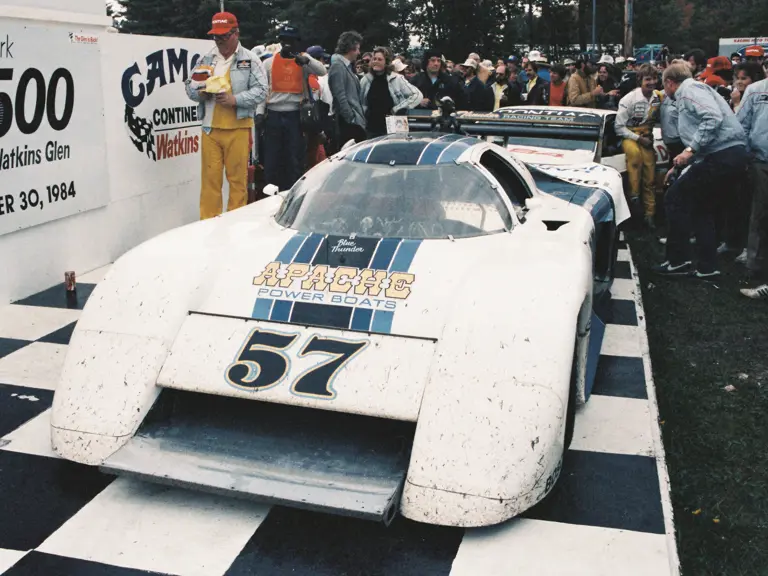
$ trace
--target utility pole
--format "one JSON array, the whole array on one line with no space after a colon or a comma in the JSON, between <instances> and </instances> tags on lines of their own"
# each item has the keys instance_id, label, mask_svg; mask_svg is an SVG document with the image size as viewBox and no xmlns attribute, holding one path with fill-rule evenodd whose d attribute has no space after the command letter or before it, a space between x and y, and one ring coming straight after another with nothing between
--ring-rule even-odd
<instances>
[{"instance_id":1,"label":"utility pole","mask_svg":"<svg viewBox=\"0 0 768 576\"><path fill-rule=\"evenodd\" d=\"M597 24L596 19L596 0L592 0L592 51L596 50L596 28Z\"/></svg>"},{"instance_id":2,"label":"utility pole","mask_svg":"<svg viewBox=\"0 0 768 576\"><path fill-rule=\"evenodd\" d=\"M224 6L224 0L220 0L220 12L224 12L225 11Z\"/></svg>"},{"instance_id":3,"label":"utility pole","mask_svg":"<svg viewBox=\"0 0 768 576\"><path fill-rule=\"evenodd\" d=\"M625 0L625 19L624 42L624 54L626 57L633 56L633 0Z\"/></svg>"}]
</instances>

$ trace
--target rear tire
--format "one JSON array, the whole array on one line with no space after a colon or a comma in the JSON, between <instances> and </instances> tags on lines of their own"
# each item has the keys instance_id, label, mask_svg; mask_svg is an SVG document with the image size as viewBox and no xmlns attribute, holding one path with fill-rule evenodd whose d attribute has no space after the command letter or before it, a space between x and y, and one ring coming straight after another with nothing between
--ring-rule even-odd
<instances>
[{"instance_id":1,"label":"rear tire","mask_svg":"<svg viewBox=\"0 0 768 576\"><path fill-rule=\"evenodd\" d=\"M573 438L575 423L576 400L577 392L577 356L575 353L572 365L571 378L567 406L565 426L564 451L569 449Z\"/></svg>"}]
</instances>

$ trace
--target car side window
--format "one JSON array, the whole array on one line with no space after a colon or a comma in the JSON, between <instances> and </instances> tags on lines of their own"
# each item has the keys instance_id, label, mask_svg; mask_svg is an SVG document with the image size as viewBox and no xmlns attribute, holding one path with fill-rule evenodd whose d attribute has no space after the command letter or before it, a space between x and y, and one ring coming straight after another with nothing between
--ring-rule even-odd
<instances>
[{"instance_id":1,"label":"car side window","mask_svg":"<svg viewBox=\"0 0 768 576\"><path fill-rule=\"evenodd\" d=\"M515 169L500 156L494 152L489 150L482 154L480 160L480 164L500 183L511 203L515 206L524 206L526 199L531 196L530 192Z\"/></svg>"},{"instance_id":2,"label":"car side window","mask_svg":"<svg viewBox=\"0 0 768 576\"><path fill-rule=\"evenodd\" d=\"M623 153L621 142L623 140L617 136L615 129L616 114L612 114L605 117L605 121L601 155L602 158L611 157Z\"/></svg>"}]
</instances>

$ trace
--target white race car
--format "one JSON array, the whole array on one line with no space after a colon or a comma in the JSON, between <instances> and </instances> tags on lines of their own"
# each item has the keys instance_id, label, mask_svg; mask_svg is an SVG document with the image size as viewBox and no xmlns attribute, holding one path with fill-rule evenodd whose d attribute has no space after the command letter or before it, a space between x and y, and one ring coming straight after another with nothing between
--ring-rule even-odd
<instances>
[{"instance_id":1,"label":"white race car","mask_svg":"<svg viewBox=\"0 0 768 576\"><path fill-rule=\"evenodd\" d=\"M472 125L485 124L491 131L489 140L507 148L528 164L555 166L570 166L581 167L587 164L596 163L616 169L623 178L627 170L626 157L622 148L622 140L615 132L616 110L548 106L540 107L518 106L502 108L492 113L457 112L455 116L462 127L471 129ZM657 172L666 172L670 165L669 153L662 139L660 127L653 129ZM494 124L504 127L503 135L490 128Z\"/></svg>"},{"instance_id":2,"label":"white race car","mask_svg":"<svg viewBox=\"0 0 768 576\"><path fill-rule=\"evenodd\" d=\"M526 166L502 148L478 139L454 134L390 135L352 146L312 169L291 189L219 217L166 232L121 256L92 294L74 332L52 406L52 444L60 456L119 474L389 523L398 512L416 521L455 526L489 526L513 517L540 501L555 485L573 430L576 404L588 400L604 330L596 311L607 295L615 260L615 229L627 209L621 194L596 184L574 183Z\"/></svg>"}]
</instances>

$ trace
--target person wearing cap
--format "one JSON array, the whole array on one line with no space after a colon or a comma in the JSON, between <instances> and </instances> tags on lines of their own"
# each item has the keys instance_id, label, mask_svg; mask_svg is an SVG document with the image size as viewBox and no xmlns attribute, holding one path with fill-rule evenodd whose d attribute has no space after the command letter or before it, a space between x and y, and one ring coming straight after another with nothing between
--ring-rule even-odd
<instances>
[{"instance_id":1,"label":"person wearing cap","mask_svg":"<svg viewBox=\"0 0 768 576\"><path fill-rule=\"evenodd\" d=\"M663 72L663 85L667 97L675 99L678 113L678 129L681 140L686 147L684 151L673 159L674 168L668 173L667 180L674 170L689 167L671 185L664 196L668 228L666 261L652 268L655 273L667 276L691 276L709 280L720 275L716 261L717 241L715 226L715 212L720 202L720 195L727 193L744 177L748 162L745 132L725 100L706 84L692 79L690 65L682 62L672 64ZM690 255L691 247L690 242L691 232L695 232L698 261L694 268Z\"/></svg>"},{"instance_id":2,"label":"person wearing cap","mask_svg":"<svg viewBox=\"0 0 768 576\"><path fill-rule=\"evenodd\" d=\"M607 54L603 54L599 60L598 65L604 64L608 64L613 65L614 63L614 59L611 55Z\"/></svg>"},{"instance_id":3,"label":"person wearing cap","mask_svg":"<svg viewBox=\"0 0 768 576\"><path fill-rule=\"evenodd\" d=\"M201 178L200 219L212 218L221 214L223 201L222 192L224 170L230 187L227 212L245 206L247 202L248 163L251 133L255 108L264 101L267 91L267 81L263 65L258 57L240 44L238 22L234 14L224 12L213 15L211 29L208 33L215 42L214 47L200 59L192 75L184 85L189 98L198 103L198 118L202 119L201 158L202 167ZM218 82L221 88L215 95L206 91L208 82Z\"/></svg>"},{"instance_id":4,"label":"person wearing cap","mask_svg":"<svg viewBox=\"0 0 768 576\"><path fill-rule=\"evenodd\" d=\"M457 110L467 110L467 105L465 95L459 81L455 76L443 70L443 61L441 53L434 50L426 50L424 54L424 60L426 64L426 69L409 80L422 94L422 100L417 107L436 110L439 102L446 96L452 99Z\"/></svg>"},{"instance_id":5,"label":"person wearing cap","mask_svg":"<svg viewBox=\"0 0 768 576\"><path fill-rule=\"evenodd\" d=\"M306 53L297 50L297 46L301 39L299 31L294 25L282 25L278 32L278 41L281 45L280 51L264 64L269 84L269 91L266 101L258 106L256 120L258 125L265 124L265 177L268 184L276 185L281 190L289 190L302 175L305 163L306 145L301 125L300 108L302 101L309 97L308 84L310 75L321 76L327 74L324 65Z\"/></svg>"},{"instance_id":6,"label":"person wearing cap","mask_svg":"<svg viewBox=\"0 0 768 576\"><path fill-rule=\"evenodd\" d=\"M750 169L752 197L752 205L747 244L747 268L755 278L765 273L766 255L768 251L768 78L748 85L742 97L742 104L737 117L747 135L749 152L752 159ZM744 289L740 292L749 298L768 300L768 284L764 284L755 289Z\"/></svg>"},{"instance_id":7,"label":"person wearing cap","mask_svg":"<svg viewBox=\"0 0 768 576\"><path fill-rule=\"evenodd\" d=\"M493 88L487 85L487 80L490 72L487 68L480 66L473 58L469 58L460 66L464 79L464 90L467 106L467 110L475 112L489 112L493 111L494 97Z\"/></svg>"},{"instance_id":8,"label":"person wearing cap","mask_svg":"<svg viewBox=\"0 0 768 576\"><path fill-rule=\"evenodd\" d=\"M366 128L369 138L380 136L387 134L386 117L417 107L422 100L422 94L419 89L399 73L393 72L391 51L385 47L376 47L373 52L369 70L361 82L363 108L366 115Z\"/></svg>"},{"instance_id":9,"label":"person wearing cap","mask_svg":"<svg viewBox=\"0 0 768 576\"><path fill-rule=\"evenodd\" d=\"M567 84L570 78L576 71L575 62L572 58L565 58L562 64L565 69L565 75L563 78L564 82Z\"/></svg>"},{"instance_id":10,"label":"person wearing cap","mask_svg":"<svg viewBox=\"0 0 768 576\"><path fill-rule=\"evenodd\" d=\"M636 60L635 58L630 56L626 58L626 67L625 69L629 71L634 71L636 68Z\"/></svg>"},{"instance_id":11,"label":"person wearing cap","mask_svg":"<svg viewBox=\"0 0 768 576\"><path fill-rule=\"evenodd\" d=\"M732 68L731 61L725 55L708 59L706 67L698 79L703 81L709 86L714 88L728 86L732 76Z\"/></svg>"},{"instance_id":12,"label":"person wearing cap","mask_svg":"<svg viewBox=\"0 0 768 576\"><path fill-rule=\"evenodd\" d=\"M361 86L354 69L355 63L360 53L360 46L363 39L361 35L353 30L341 33L337 43L336 52L331 59L331 66L329 72L329 83L333 97L334 114L339 125L340 147L352 140L360 142L366 139L365 126L365 113L363 109Z\"/></svg>"},{"instance_id":13,"label":"person wearing cap","mask_svg":"<svg viewBox=\"0 0 768 576\"><path fill-rule=\"evenodd\" d=\"M735 52L731 54L731 62L734 67L738 66L742 61L742 55L737 52Z\"/></svg>"},{"instance_id":14,"label":"person wearing cap","mask_svg":"<svg viewBox=\"0 0 768 576\"><path fill-rule=\"evenodd\" d=\"M655 156L653 130L658 120L661 103L661 95L655 91L658 72L648 64L641 66L637 74L639 87L622 98L619 102L615 123L615 133L623 139L622 147L626 157L629 186L629 195L633 213L638 214L641 197L641 191L646 225L651 229L655 229Z\"/></svg>"},{"instance_id":15,"label":"person wearing cap","mask_svg":"<svg viewBox=\"0 0 768 576\"><path fill-rule=\"evenodd\" d=\"M603 94L603 89L596 85L593 66L590 61L580 58L576 63L576 71L569 80L567 86L568 102L570 106L593 108L596 106L596 97Z\"/></svg>"},{"instance_id":16,"label":"person wearing cap","mask_svg":"<svg viewBox=\"0 0 768 576\"><path fill-rule=\"evenodd\" d=\"M507 72L511 80L514 76L514 81L519 85L521 95L527 79L525 73L519 66L520 62L516 55L510 55L507 61Z\"/></svg>"},{"instance_id":17,"label":"person wearing cap","mask_svg":"<svg viewBox=\"0 0 768 576\"><path fill-rule=\"evenodd\" d=\"M763 46L759 45L754 45L746 47L744 51L746 62L756 62L761 65L765 64L764 63L765 57L765 50Z\"/></svg>"}]
</instances>

